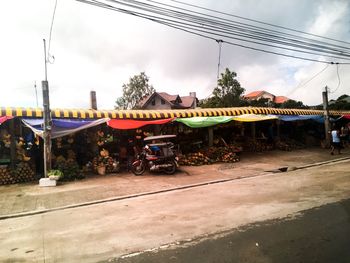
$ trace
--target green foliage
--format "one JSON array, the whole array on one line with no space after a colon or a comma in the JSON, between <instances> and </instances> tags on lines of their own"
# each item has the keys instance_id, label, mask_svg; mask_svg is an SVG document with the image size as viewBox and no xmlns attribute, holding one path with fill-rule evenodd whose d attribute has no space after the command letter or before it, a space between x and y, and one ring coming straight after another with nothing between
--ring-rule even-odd
<instances>
[{"instance_id":1,"label":"green foliage","mask_svg":"<svg viewBox=\"0 0 350 263\"><path fill-rule=\"evenodd\" d=\"M292 100L291 99L281 104L275 104L274 107L277 108L296 109L306 109L310 108L302 103L304 102Z\"/></svg>"},{"instance_id":2,"label":"green foliage","mask_svg":"<svg viewBox=\"0 0 350 263\"><path fill-rule=\"evenodd\" d=\"M350 96L345 94L343 95L342 95L339 97L338 97L337 101L340 101L348 98Z\"/></svg>"},{"instance_id":3,"label":"green foliage","mask_svg":"<svg viewBox=\"0 0 350 263\"><path fill-rule=\"evenodd\" d=\"M62 171L60 170L51 170L48 172L48 176L58 176L59 178L63 178L64 175Z\"/></svg>"},{"instance_id":4,"label":"green foliage","mask_svg":"<svg viewBox=\"0 0 350 263\"><path fill-rule=\"evenodd\" d=\"M149 84L149 79L145 72L142 72L138 75L136 75L129 79L129 83L127 84L123 84L123 96L117 99L115 108L118 109L137 109L139 101L145 96L152 94L155 90L152 85Z\"/></svg>"},{"instance_id":5,"label":"green foliage","mask_svg":"<svg viewBox=\"0 0 350 263\"><path fill-rule=\"evenodd\" d=\"M244 104L243 99L242 101L241 96L245 90L241 86L237 79L234 79L238 76L235 72L231 72L227 67L224 73L221 73L221 77L218 81L218 86L213 90L212 94L213 96L207 99L203 100L198 105L205 108L231 107L238 106L243 106Z\"/></svg>"},{"instance_id":6,"label":"green foliage","mask_svg":"<svg viewBox=\"0 0 350 263\"><path fill-rule=\"evenodd\" d=\"M269 99L265 98L261 98L257 100L246 101L246 105L244 106L259 107L271 107L272 105L270 101L269 103Z\"/></svg>"},{"instance_id":7,"label":"green foliage","mask_svg":"<svg viewBox=\"0 0 350 263\"><path fill-rule=\"evenodd\" d=\"M65 160L63 157L62 159L58 160L56 164L57 170L62 171L63 175L63 177L59 179L68 181L72 180L85 178L81 171L79 167L79 166L75 160L69 159Z\"/></svg>"},{"instance_id":8,"label":"green foliage","mask_svg":"<svg viewBox=\"0 0 350 263\"><path fill-rule=\"evenodd\" d=\"M350 110L350 99L348 95L342 95L335 101L331 101L329 104L329 109L332 110Z\"/></svg>"}]
</instances>

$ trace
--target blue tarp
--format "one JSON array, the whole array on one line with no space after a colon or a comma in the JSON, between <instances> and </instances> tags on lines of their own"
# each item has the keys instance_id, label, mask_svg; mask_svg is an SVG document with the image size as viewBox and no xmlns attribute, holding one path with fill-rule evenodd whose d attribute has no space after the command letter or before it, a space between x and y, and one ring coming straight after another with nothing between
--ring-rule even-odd
<instances>
[{"instance_id":1,"label":"blue tarp","mask_svg":"<svg viewBox=\"0 0 350 263\"><path fill-rule=\"evenodd\" d=\"M103 119L93 120L59 119L53 119L52 121L51 134L51 138L56 138L68 135L69 134L74 133L80 130L92 127L106 122L110 119L106 118L101 118ZM43 119L22 119L23 123L28 127L36 134L42 137L43 135L43 123L44 123Z\"/></svg>"},{"instance_id":2,"label":"blue tarp","mask_svg":"<svg viewBox=\"0 0 350 263\"><path fill-rule=\"evenodd\" d=\"M277 115L280 120L288 122L291 121L295 121L312 120L320 123L324 123L324 116L318 115Z\"/></svg>"}]
</instances>

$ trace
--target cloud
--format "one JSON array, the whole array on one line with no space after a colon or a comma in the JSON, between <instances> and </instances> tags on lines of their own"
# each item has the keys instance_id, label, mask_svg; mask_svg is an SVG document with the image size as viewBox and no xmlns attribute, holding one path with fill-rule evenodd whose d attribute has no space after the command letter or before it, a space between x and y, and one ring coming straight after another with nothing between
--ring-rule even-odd
<instances>
[{"instance_id":1,"label":"cloud","mask_svg":"<svg viewBox=\"0 0 350 263\"><path fill-rule=\"evenodd\" d=\"M58 1L52 36L50 53L56 57L55 63L48 65L48 72L52 107L73 108L89 108L89 92L94 89L97 93L98 106L104 109L113 108L115 100L122 94L122 84L128 82L129 78L143 71L150 77L150 81L158 91L186 95L192 91L196 91L199 98L208 97L216 84L216 80L219 50L216 42L127 15L83 4L76 1ZM40 82L44 77L43 38L48 39L54 1L38 0L36 1L22 1L19 9L17 2L7 1L0 4L0 21L3 26L3 37L0 50L0 68L2 72L0 106L36 106L34 82L38 84L39 103L41 103L41 91ZM205 0L200 5L238 15L279 25L348 41L349 37L348 24L349 4L346 0L330 1L323 0L309 1L300 0L292 1L280 1L276 0L262 1L249 0L233 1L226 0L220 1ZM238 79L247 91L265 89L277 95L286 95L302 81L306 81L322 69L324 65L271 55L224 44L221 55L221 72L227 67L238 73ZM300 100L307 104L316 104L321 102L321 90L327 85L333 89L339 84L334 65L310 83L290 94L293 99ZM349 83L349 66L339 66L340 86L332 96L337 96L347 92L346 88ZM248 22L227 16L227 18ZM199 4L193 0L191 4Z\"/></svg>"}]
</instances>

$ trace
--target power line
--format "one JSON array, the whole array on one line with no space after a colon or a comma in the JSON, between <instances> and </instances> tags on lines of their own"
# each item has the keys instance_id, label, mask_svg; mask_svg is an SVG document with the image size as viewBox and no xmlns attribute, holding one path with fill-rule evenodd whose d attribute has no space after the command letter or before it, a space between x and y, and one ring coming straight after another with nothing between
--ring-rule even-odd
<instances>
[{"instance_id":1,"label":"power line","mask_svg":"<svg viewBox=\"0 0 350 263\"><path fill-rule=\"evenodd\" d=\"M227 13L224 12L211 9L196 5L187 3L181 1L175 0L168 0L170 1L193 7L204 10L233 17L253 22L269 26L286 30L293 32L300 33L302 34L325 39L341 43L350 45L350 42L348 42L318 35L297 30L286 27L273 24L257 20L244 17ZM155 2L155 1L150 0L146 0L146 1Z\"/></svg>"},{"instance_id":2,"label":"power line","mask_svg":"<svg viewBox=\"0 0 350 263\"><path fill-rule=\"evenodd\" d=\"M285 40L294 42L294 47L296 44L301 45L307 45L314 48L318 48L332 50L337 52L332 54L344 55L345 54L350 55L345 49L350 50L349 48L342 46L334 45L326 42L327 46L318 45L321 43L324 44L324 42L316 41L318 44L307 43L299 40L287 38L279 36L264 33L254 30L253 32L250 28L248 32L255 34L260 34L260 40L270 41L267 39L262 39L261 36L277 38ZM241 32L248 31L247 26L253 28L258 28L259 30L263 30L269 32L276 32L279 34L286 34L278 31L273 31L263 28L249 25L213 16L180 8L165 4L150 0L147 1L165 6L188 11L197 14L207 16L226 21L230 21L230 28L232 31L232 23L240 24L240 27L235 27L236 30L240 30ZM221 22L219 25L217 20L209 20L206 18L196 16L197 21L200 25L202 27L210 25L212 26L214 21L220 28L226 27L227 28L228 24L222 24ZM136 5L140 5L149 7L150 5L145 4L145 3L133 0L122 0L122 2L132 3L135 5L128 4L128 6L136 8L135 4ZM330 47L329 45L338 47L344 50L340 51ZM287 34L287 35L300 38L301 37L295 35ZM161 8L156 6L152 6L152 8L157 8L158 11ZM115 1L111 0L109 2L120 3L120 1ZM313 39L307 39L308 41L315 42ZM142 10L150 11L144 8L143 6ZM255 38L251 35L247 37ZM188 18L183 20L190 21ZM239 35L244 36L242 33ZM161 14L158 12L157 10L157 14ZM175 17L173 14L171 17ZM194 16L192 16L191 19L192 20ZM228 32L226 31L220 31L223 32ZM306 39L305 37L301 39ZM287 42L283 44L288 44ZM241 26L244 25L244 27Z\"/></svg>"},{"instance_id":3,"label":"power line","mask_svg":"<svg viewBox=\"0 0 350 263\"><path fill-rule=\"evenodd\" d=\"M49 34L48 51L47 50L48 55L48 59L47 59L49 63L53 63L55 58L53 57L55 56L51 56L50 51L51 42L52 32L54 21L57 5L58 0L55 0L55 2L52 18L50 28ZM53 61L51 62L50 60L52 57Z\"/></svg>"},{"instance_id":4,"label":"power line","mask_svg":"<svg viewBox=\"0 0 350 263\"><path fill-rule=\"evenodd\" d=\"M265 53L277 55L286 57L291 58L299 59L314 62L316 62L328 64L333 64L333 62L321 60L311 59L313 58L308 58L297 56L280 53L271 51L265 50L258 48L247 46L236 43L231 42L223 40L223 43L248 49L256 51L264 52ZM205 35L181 28L174 26L172 26L168 25L170 27L178 29L183 31L189 33L199 36L216 41L217 39ZM166 24L167 23L162 23L160 22L159 23L167 25Z\"/></svg>"},{"instance_id":5,"label":"power line","mask_svg":"<svg viewBox=\"0 0 350 263\"><path fill-rule=\"evenodd\" d=\"M287 96L288 96L293 93L298 89L303 87L310 82L315 78L318 76L328 68L330 64L327 64L324 68L309 79L305 82L304 81L303 85L301 81L298 86L289 92L288 92Z\"/></svg>"},{"instance_id":6,"label":"power line","mask_svg":"<svg viewBox=\"0 0 350 263\"><path fill-rule=\"evenodd\" d=\"M333 91L329 91L329 93L335 93L338 89L340 85L340 77L339 73L339 69L338 65L339 67L338 63L336 66L336 70L337 74L338 82L336 89Z\"/></svg>"},{"instance_id":7,"label":"power line","mask_svg":"<svg viewBox=\"0 0 350 263\"><path fill-rule=\"evenodd\" d=\"M246 38L257 39L270 42L271 43L276 43L279 45L275 45L234 37L233 38L232 32L228 31L219 30L218 26L228 27L231 31L232 27L230 24L215 21L211 21L206 18L190 15L186 13L175 12L171 10L150 5L136 1L128 0L122 1L108 0L111 2L128 7L129 9L120 8L97 1L91 0L77 0L77 1L132 15L146 19L178 29L186 32L195 33L200 36L204 36L202 33L217 36L209 38L216 40L218 36L246 42L258 45L263 45L275 48L314 55L323 56L341 59L346 59L350 58L350 53L343 49L338 50L328 46L322 45L316 45L299 41L295 39L289 39L283 38L283 40L293 41L294 43L288 43L278 40L268 39L266 36L262 38L258 36L243 34L239 34ZM223 41L230 44L243 47L272 54L276 54L289 57L324 63L333 63L330 61L322 61L318 59L309 58L287 54L279 52L270 51L238 44L227 41ZM138 9L144 12L143 13L130 10L130 8ZM264 32L252 31L255 34L265 34ZM285 47L287 45L300 48L298 49ZM307 50L313 50L320 53L305 51ZM249 30L246 28L239 28L239 30ZM150 15L150 13L158 15L159 16ZM331 55L333 54L339 55L343 57ZM337 62L343 64L347 64L349 63ZM169 19L168 17L172 17L174 19ZM307 46L300 46L300 44L305 45ZM187 20L187 23L182 22Z\"/></svg>"},{"instance_id":8,"label":"power line","mask_svg":"<svg viewBox=\"0 0 350 263\"><path fill-rule=\"evenodd\" d=\"M307 54L324 56L326 57L342 59L348 60L350 59L350 55L349 53L349 58L345 58L331 55L326 55L328 54L321 51L319 52L321 53L310 52L298 49L290 48L285 47L276 45L263 43L258 41L254 41L242 39L243 38L234 37L220 33L220 31L214 32L209 32L205 30L207 28L202 29L198 29L198 27L187 26L181 25L177 25L177 23L166 22L168 23L163 23L169 26L172 25L176 25L178 29L189 29L195 31L214 35L218 37L225 37L230 39L237 40L254 44L268 46L268 47L277 48L290 51L294 51ZM273 42L271 43L275 43L277 42ZM315 49L311 49L309 50L313 50ZM156 22L157 21L153 20L154 21Z\"/></svg>"},{"instance_id":9,"label":"power line","mask_svg":"<svg viewBox=\"0 0 350 263\"><path fill-rule=\"evenodd\" d=\"M242 23L235 21L224 19L220 17L214 16L193 11L162 3L152 0L146 0L146 1L173 8L187 11L193 13L210 17L228 22L240 25L240 30L245 29L242 31L246 31L250 27L249 31L253 28L261 31L250 31L252 33L263 35L276 38L292 41L299 44L310 45L311 45L317 48L326 48L331 50L335 50L334 49L329 47L321 46L318 44L327 44L327 46L332 46L344 49L350 50L350 48L348 47L344 47L344 45L341 46L332 44L333 43L327 43L316 40L285 33L283 32L268 29L260 27L250 25ZM303 42L299 40L287 38L285 37L281 37L281 35L296 37L300 39L306 40L309 42L315 43L314 44ZM125 0L123 1L132 2L136 3L134 2L140 3L140 2L133 0ZM266 34L266 31L267 32L271 33L272 32L278 34L276 35ZM220 27L225 26L222 24L220 24ZM262 33L261 30L265 32L265 33ZM343 54L344 50L340 53Z\"/></svg>"}]
</instances>

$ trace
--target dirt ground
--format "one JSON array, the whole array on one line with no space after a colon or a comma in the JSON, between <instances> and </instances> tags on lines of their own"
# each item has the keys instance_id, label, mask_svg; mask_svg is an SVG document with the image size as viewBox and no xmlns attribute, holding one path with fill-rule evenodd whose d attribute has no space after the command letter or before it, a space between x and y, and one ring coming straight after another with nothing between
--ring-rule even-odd
<instances>
[{"instance_id":1,"label":"dirt ground","mask_svg":"<svg viewBox=\"0 0 350 263\"><path fill-rule=\"evenodd\" d=\"M26 184L21 184L4 186L0 186L0 218L12 215L44 211L65 207L78 206L83 203L87 204L95 203L101 201L108 201L147 193L151 193L210 182L250 177L266 173L266 171L275 170L280 167L298 167L319 162L330 161L341 158L346 158L350 156L350 149L345 149L343 155L330 155L329 150L318 148L308 148L286 152L278 150L258 153L242 153L240 162L234 163L220 163L211 165L195 166L182 166L176 174L171 176L148 173L142 176L135 176L130 173L123 172L104 176L91 176L83 180L63 183L56 187L52 188L39 187L37 182Z\"/></svg>"}]
</instances>

